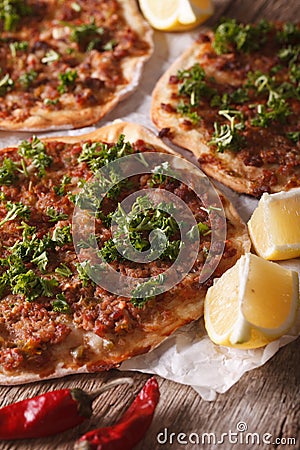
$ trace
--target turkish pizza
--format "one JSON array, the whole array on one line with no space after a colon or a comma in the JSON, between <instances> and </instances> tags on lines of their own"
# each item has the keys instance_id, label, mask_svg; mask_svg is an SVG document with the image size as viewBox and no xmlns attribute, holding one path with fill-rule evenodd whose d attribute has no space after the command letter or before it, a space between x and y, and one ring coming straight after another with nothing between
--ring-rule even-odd
<instances>
[{"instance_id":1,"label":"turkish pizza","mask_svg":"<svg viewBox=\"0 0 300 450\"><path fill-rule=\"evenodd\" d=\"M25 0L5 0L0 3L0 130L44 130L64 128L77 128L96 123L137 86L139 81L143 64L152 54L152 31L139 13L135 0Z\"/></svg>"},{"instance_id":2,"label":"turkish pizza","mask_svg":"<svg viewBox=\"0 0 300 450\"><path fill-rule=\"evenodd\" d=\"M117 367L123 360L150 351L180 326L202 316L204 295L215 277L221 276L250 246L246 228L231 204L223 195L219 194L220 205L206 203L206 189L198 197L192 187L167 173L165 160L149 172L141 170L112 184L105 195L100 196L99 191L109 180L116 180L117 170L109 165L135 155L145 169L147 154L173 155L171 150L151 132L139 126L124 122L119 122L78 137L62 137L42 141L35 136L21 142L17 148L7 148L0 151L0 221L1 233L0 258L0 384L14 384L84 372L95 372ZM189 271L180 281L165 292L154 291L155 286L163 287L166 273L177 258L182 246L180 228L173 216L174 204L165 194L175 196L191 211L196 224L186 232L187 239L193 242L195 234L199 234L194 262ZM141 263L119 252L117 245L123 234L129 239L133 248L140 254L147 252L155 229L165 234L163 251L154 259ZM212 243L213 233L210 216L215 212L217 233L221 209L225 211L225 235L219 262L202 284L199 277L209 255L220 252ZM121 276L148 280L139 284L127 295L109 290L101 283L101 276L105 280L104 264ZM114 213L121 217L125 226L118 235L112 236ZM135 197L130 210L124 213L123 200L140 191L147 195L141 198ZM92 221L92 233L85 215L75 221L74 217L77 210L85 212ZM146 197L154 190L161 202L157 205ZM105 176L96 177L97 172L106 168L111 171ZM186 219L183 211L181 223L185 225ZM100 282L95 281L95 274L100 274Z\"/></svg>"},{"instance_id":3,"label":"turkish pizza","mask_svg":"<svg viewBox=\"0 0 300 450\"><path fill-rule=\"evenodd\" d=\"M176 144L193 152L197 157L204 172L240 193L245 193L258 197L264 192L275 192L300 186L300 125L299 121L300 103L299 82L300 78L299 55L300 29L298 24L289 23L279 24L270 23L264 20L254 25L237 23L234 19L225 20L213 31L202 32L197 39L166 72L158 82L153 92L152 117L162 136L167 137Z\"/></svg>"}]
</instances>

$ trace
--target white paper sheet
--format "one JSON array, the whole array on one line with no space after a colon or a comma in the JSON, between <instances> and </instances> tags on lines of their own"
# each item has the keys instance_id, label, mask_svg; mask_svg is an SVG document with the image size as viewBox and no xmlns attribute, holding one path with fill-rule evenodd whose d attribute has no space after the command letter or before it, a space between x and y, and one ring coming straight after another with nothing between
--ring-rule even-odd
<instances>
[{"instance_id":1,"label":"white paper sheet","mask_svg":"<svg viewBox=\"0 0 300 450\"><path fill-rule=\"evenodd\" d=\"M297 324L288 336L272 343L263 349L248 351L236 350L215 346L206 335L202 319L179 330L170 337L157 349L147 354L136 357L122 364L121 370L138 370L144 372L156 374L171 380L192 386L205 400L213 400L217 393L223 393L239 380L245 372L262 365L275 354L280 347L289 343L299 335L300 325L300 317ZM156 131L154 126L151 122L149 114L151 102L151 94L156 82L173 61L194 41L198 31L172 34L173 33L154 32L155 52L145 67L140 85L132 95L122 102L103 120L95 126L101 126L117 119L138 123ZM238 194L222 186L224 192L234 204L243 219L247 221L256 205L257 200ZM32 133L15 133L0 132L0 148L18 144L23 139L27 139ZM68 131L41 133L34 133L40 137L57 135L77 135L92 131L96 127L90 127L84 129ZM300 272L300 261L298 260L293 263ZM189 152L180 151L186 156L193 161Z\"/></svg>"}]
</instances>

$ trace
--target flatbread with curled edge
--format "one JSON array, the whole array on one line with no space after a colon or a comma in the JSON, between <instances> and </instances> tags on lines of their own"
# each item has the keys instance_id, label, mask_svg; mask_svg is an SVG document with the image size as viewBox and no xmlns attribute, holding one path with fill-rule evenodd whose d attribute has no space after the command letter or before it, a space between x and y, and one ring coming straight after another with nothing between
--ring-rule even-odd
<instances>
[{"instance_id":1,"label":"flatbread with curled edge","mask_svg":"<svg viewBox=\"0 0 300 450\"><path fill-rule=\"evenodd\" d=\"M263 22L255 26L238 25L234 20L229 19L214 32L204 30L197 39L170 67L157 83L153 93L151 112L153 122L161 132L161 136L169 138L172 142L193 152L198 159L204 172L238 192L258 196L265 192L275 192L300 186L299 92L299 24L270 24ZM236 33L236 43L234 34L226 40L226 34Z\"/></svg>"},{"instance_id":2,"label":"flatbread with curled edge","mask_svg":"<svg viewBox=\"0 0 300 450\"><path fill-rule=\"evenodd\" d=\"M75 2L71 1L43 0L36 2L29 0L22 7L16 2L18 20L12 25L4 19L0 21L1 38L0 43L0 129L27 131L79 128L96 123L138 86L143 66L152 53L153 46L151 29L138 10L135 0L87 0Z\"/></svg>"},{"instance_id":3,"label":"flatbread with curled edge","mask_svg":"<svg viewBox=\"0 0 300 450\"><path fill-rule=\"evenodd\" d=\"M78 263L78 257L84 260L89 236L82 240L76 255L72 238L72 218L76 196L87 179L91 180L92 168L110 155L131 154L147 152L174 153L165 144L147 129L131 123L120 122L98 129L92 133L76 137L63 137L41 141L36 138L21 143L18 148L2 149L0 155L1 208L1 243L0 362L0 383L10 385L63 376L68 374L101 371L116 367L124 360L149 351L157 346L179 327L202 316L205 294L214 277L218 277L251 247L246 228L231 203L219 193L226 216L227 225L225 247L219 264L204 283L199 283L199 277L210 248L210 212L185 184L157 172L135 176L104 200L95 222L95 235L97 239L97 249L115 270L132 277L152 276L157 280L174 263L172 257L178 233L173 222L161 212L150 211L147 224L156 223L163 215L163 222L175 231L168 235L169 252L150 263L140 264L119 257L114 251L108 219L109 213L116 210L118 201L141 189L158 188L158 193L171 192L185 202L195 216L201 236L197 257L192 269L181 282L168 291L153 297L138 299L112 294L93 282ZM147 239L148 234L134 227L132 237L139 243ZM144 223L138 215L133 217L138 224ZM84 230L85 224L80 222L78 232ZM88 269L96 267L91 260ZM88 200L98 201L91 195Z\"/></svg>"}]
</instances>

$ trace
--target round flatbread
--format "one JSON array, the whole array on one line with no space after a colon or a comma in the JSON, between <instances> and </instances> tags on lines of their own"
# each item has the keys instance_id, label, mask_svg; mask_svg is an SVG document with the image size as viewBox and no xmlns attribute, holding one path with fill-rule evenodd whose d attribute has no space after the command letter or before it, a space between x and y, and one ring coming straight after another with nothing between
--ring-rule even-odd
<instances>
[{"instance_id":1,"label":"round flatbread","mask_svg":"<svg viewBox=\"0 0 300 450\"><path fill-rule=\"evenodd\" d=\"M62 376L73 373L102 371L115 367L130 357L147 352L154 348L179 327L202 316L205 293L213 280L234 264L241 255L251 249L246 227L229 201L221 193L216 194L219 204L213 200L207 205L209 180L194 166L177 156L171 159L169 176L166 164L175 153L148 130L133 124L121 122L98 129L92 133L78 137L63 137L41 141L35 137L20 144L18 148L9 148L1 151L0 175L1 195L0 224L1 236L0 369L0 384L14 384ZM160 243L162 230L165 234L164 249L156 258L141 262L120 253L117 244L128 237L140 256L146 253L156 236ZM140 165L136 174L118 181L99 202L101 187L105 186L110 176L114 181L124 166L110 166L125 160L125 168L132 171L132 158L136 158ZM192 252L182 259L180 226L187 227L186 206L195 219L196 226L186 228L188 240L182 247L189 250L190 241L195 255L190 267L181 278L182 267L192 259ZM181 257L176 273L180 275L178 282L165 289L167 273ZM131 209L125 213L122 201L142 192L145 196L143 201L135 198ZM121 233L112 235L114 211L123 219ZM128 280L151 280L137 284L128 296L122 291ZM111 269L122 279L121 283L112 282L109 290L106 283ZM175 175L175 170L181 167L186 184ZM201 198L193 191L201 185L203 179L204 187ZM145 199L153 192L157 203L145 203ZM99 169L109 171L95 179ZM151 171L146 164L154 159L155 163ZM196 183L192 183L192 172L196 172ZM200 279L205 266L209 273ZM173 218L180 212L179 220ZM162 162L157 166L158 156ZM179 206L174 207L176 198ZM159 234L153 234L159 228Z\"/></svg>"},{"instance_id":2,"label":"round flatbread","mask_svg":"<svg viewBox=\"0 0 300 450\"><path fill-rule=\"evenodd\" d=\"M71 1L42 0L35 2L29 0L25 2L16 1L10 12L0 5L0 28L1 32L0 49L0 129L28 131L76 128L94 124L107 114L118 102L134 90L139 82L143 65L153 52L152 31L141 15L134 0L85 0Z\"/></svg>"},{"instance_id":3,"label":"round flatbread","mask_svg":"<svg viewBox=\"0 0 300 450\"><path fill-rule=\"evenodd\" d=\"M219 25L215 32L209 31L200 34L198 40L180 56L161 78L154 89L151 113L153 122L161 131L161 136L166 136L176 144L193 152L199 160L202 169L209 175L240 193L245 193L258 197L264 192L276 192L282 190L287 190L300 185L299 84L299 26L295 24L273 24L263 21L255 25L242 25L230 19Z\"/></svg>"}]
</instances>

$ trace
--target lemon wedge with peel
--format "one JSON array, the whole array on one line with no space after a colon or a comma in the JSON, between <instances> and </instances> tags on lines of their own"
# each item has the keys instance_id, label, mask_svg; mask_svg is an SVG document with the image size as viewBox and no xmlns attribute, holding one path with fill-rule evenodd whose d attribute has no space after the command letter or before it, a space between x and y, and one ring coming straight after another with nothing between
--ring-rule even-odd
<instances>
[{"instance_id":1,"label":"lemon wedge with peel","mask_svg":"<svg viewBox=\"0 0 300 450\"><path fill-rule=\"evenodd\" d=\"M293 258L300 256L300 188L296 188L286 192L281 192L274 194L263 194L256 209L253 213L248 223L249 233L254 247L257 254L268 260L281 260Z\"/></svg>"},{"instance_id":2,"label":"lemon wedge with peel","mask_svg":"<svg viewBox=\"0 0 300 450\"><path fill-rule=\"evenodd\" d=\"M213 6L211 0L139 0L140 8L144 16L155 29L166 31L181 31L191 29L203 22L213 14Z\"/></svg>"},{"instance_id":3,"label":"lemon wedge with peel","mask_svg":"<svg viewBox=\"0 0 300 450\"><path fill-rule=\"evenodd\" d=\"M208 291L206 297L204 305L204 317L206 329L211 340L217 344L232 347L248 349L261 347L283 335L288 331L296 320L299 304L299 282L297 272L285 268L276 263L268 261L253 254L247 253L241 257L233 267L224 273Z\"/></svg>"}]
</instances>

